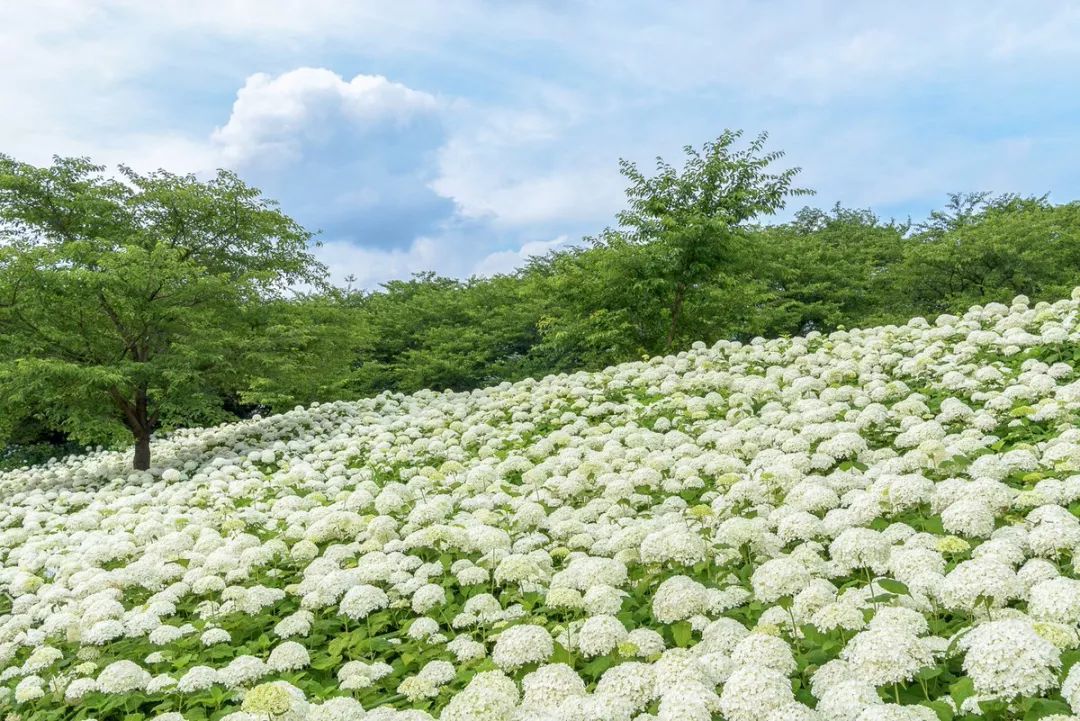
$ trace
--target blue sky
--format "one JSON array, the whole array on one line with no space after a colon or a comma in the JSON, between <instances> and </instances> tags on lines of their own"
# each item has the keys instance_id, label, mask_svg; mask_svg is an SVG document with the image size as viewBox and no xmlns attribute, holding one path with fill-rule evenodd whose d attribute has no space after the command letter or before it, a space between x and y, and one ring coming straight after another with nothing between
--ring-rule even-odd
<instances>
[{"instance_id":1,"label":"blue sky","mask_svg":"<svg viewBox=\"0 0 1080 721\"><path fill-rule=\"evenodd\" d=\"M953 190L1046 193L1059 202L1080 198L1080 5L1067 2L640 2L544 2L260 0L40 0L0 3L0 152L42 164L53 154L89 155L102 163L200 173L228 166L281 202L287 212L322 235L320 254L338 280L351 273L365 287L427 269L462 277L510 270L528 257L602 230L622 204L621 156L648 165L657 154L676 162L682 145L712 139L727 127L770 131L771 147L787 151L786 163L803 167L800 183L819 191L811 204L870 207L881 215L920 218Z\"/></svg>"}]
</instances>

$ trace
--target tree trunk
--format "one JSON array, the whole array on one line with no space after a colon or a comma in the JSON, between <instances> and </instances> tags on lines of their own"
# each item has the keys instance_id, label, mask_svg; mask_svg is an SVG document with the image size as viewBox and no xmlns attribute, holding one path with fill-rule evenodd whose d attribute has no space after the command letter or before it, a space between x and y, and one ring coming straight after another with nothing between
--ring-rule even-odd
<instances>
[{"instance_id":1,"label":"tree trunk","mask_svg":"<svg viewBox=\"0 0 1080 721\"><path fill-rule=\"evenodd\" d=\"M680 283L676 287L675 296L670 310L671 318L665 345L665 352L670 352L673 346L676 336L687 289L684 284Z\"/></svg>"},{"instance_id":2,"label":"tree trunk","mask_svg":"<svg viewBox=\"0 0 1080 721\"><path fill-rule=\"evenodd\" d=\"M131 432L135 440L133 467L136 470L148 470L150 466L151 455L150 450L150 437L153 429L157 424L157 414L150 416L149 409L148 390L144 387L136 388L134 402L125 396L120 389L113 387L108 390L115 406L123 415L125 424Z\"/></svg>"},{"instance_id":3,"label":"tree trunk","mask_svg":"<svg viewBox=\"0 0 1080 721\"><path fill-rule=\"evenodd\" d=\"M143 388L139 388L136 392L135 402L133 409L133 433L135 437L135 445L133 466L135 470L148 470L150 466L150 447L151 421L149 417L147 391Z\"/></svg>"},{"instance_id":4,"label":"tree trunk","mask_svg":"<svg viewBox=\"0 0 1080 721\"><path fill-rule=\"evenodd\" d=\"M148 470L150 466L150 440L149 433L137 433L135 440L135 444L133 468L136 470Z\"/></svg>"}]
</instances>

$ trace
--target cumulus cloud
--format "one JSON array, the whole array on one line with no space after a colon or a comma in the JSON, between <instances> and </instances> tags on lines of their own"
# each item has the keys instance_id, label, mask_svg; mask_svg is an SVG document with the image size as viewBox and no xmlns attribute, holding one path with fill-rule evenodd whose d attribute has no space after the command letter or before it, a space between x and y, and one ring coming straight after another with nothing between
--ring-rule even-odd
<instances>
[{"instance_id":1,"label":"cumulus cloud","mask_svg":"<svg viewBox=\"0 0 1080 721\"><path fill-rule=\"evenodd\" d=\"M453 213L453 203L427 187L435 172L433 157L446 138L439 102L434 95L376 75L360 74L348 79L328 69L302 67L274 76L262 73L249 76L237 93L228 120L213 132L213 144L225 166L238 169L243 176L280 201L287 211L302 223L332 238L350 237L356 243L379 248L400 248L433 231Z\"/></svg>"},{"instance_id":2,"label":"cumulus cloud","mask_svg":"<svg viewBox=\"0 0 1080 721\"><path fill-rule=\"evenodd\" d=\"M275 76L259 73L250 76L238 92L228 121L213 132L213 140L220 146L223 160L229 166L240 166L258 159L272 159L276 163L287 163L299 159L304 144L326 136L335 122L343 122L363 131L385 123L401 126L416 116L434 112L439 105L433 95L390 81L383 76L358 74L348 81L329 69L303 67Z\"/></svg>"}]
</instances>

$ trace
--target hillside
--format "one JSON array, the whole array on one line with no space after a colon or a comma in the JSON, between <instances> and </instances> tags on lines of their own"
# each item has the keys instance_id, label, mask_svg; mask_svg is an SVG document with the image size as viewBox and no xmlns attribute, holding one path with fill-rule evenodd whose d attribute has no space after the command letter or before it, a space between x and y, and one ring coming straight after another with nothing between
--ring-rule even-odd
<instances>
[{"instance_id":1,"label":"hillside","mask_svg":"<svg viewBox=\"0 0 1080 721\"><path fill-rule=\"evenodd\" d=\"M20 719L401 720L848 720L1066 717L1080 710L1080 573L1072 560L1080 541L1080 288L1069 301L977 306L961 317L744 344L727 342L592 373L553 376L464 393L425 392L322 405L154 440L152 472L130 472L131 453L101 452L0 475L0 706Z\"/></svg>"}]
</instances>

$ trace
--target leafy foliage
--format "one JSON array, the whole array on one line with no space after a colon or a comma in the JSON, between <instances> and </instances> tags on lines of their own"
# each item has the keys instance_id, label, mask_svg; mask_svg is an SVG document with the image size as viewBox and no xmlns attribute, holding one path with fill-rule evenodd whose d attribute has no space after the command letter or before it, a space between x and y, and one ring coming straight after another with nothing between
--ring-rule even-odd
<instances>
[{"instance_id":1,"label":"leafy foliage","mask_svg":"<svg viewBox=\"0 0 1080 721\"><path fill-rule=\"evenodd\" d=\"M102 168L82 159L59 159L50 167L38 168L0 157L0 221L4 241L0 248L0 328L4 341L0 357L0 416L17 419L32 417L80 442L116 442L128 434L136 438L136 467L147 468L149 436L157 429L225 421L223 398L247 367L263 358L246 343L259 329L250 311L279 296L290 283L318 281L321 269L307 251L310 235L232 174L222 171L208 183L164 172L142 175L122 167L120 180L104 176Z\"/></svg>"}]
</instances>

